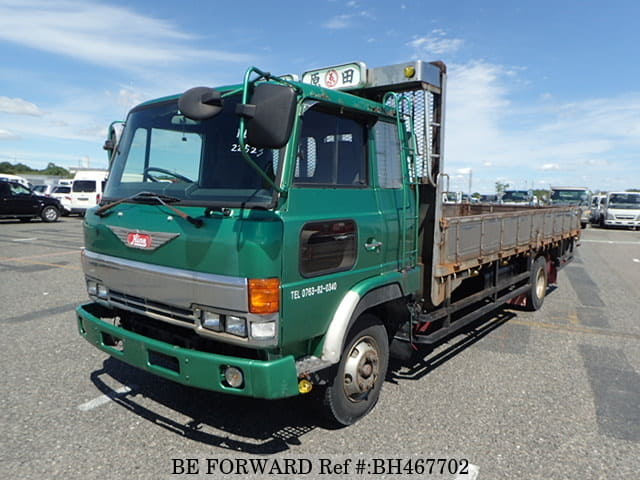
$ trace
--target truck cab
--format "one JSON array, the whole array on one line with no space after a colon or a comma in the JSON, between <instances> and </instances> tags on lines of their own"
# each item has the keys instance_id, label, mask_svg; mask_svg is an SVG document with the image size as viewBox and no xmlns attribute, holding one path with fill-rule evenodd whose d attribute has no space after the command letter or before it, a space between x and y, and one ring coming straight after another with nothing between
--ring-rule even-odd
<instances>
[{"instance_id":1,"label":"truck cab","mask_svg":"<svg viewBox=\"0 0 640 480\"><path fill-rule=\"evenodd\" d=\"M527 205L529 206L537 204L537 200L534 195L532 190L505 190L500 198L500 203L504 205L511 205L518 206Z\"/></svg>"},{"instance_id":2,"label":"truck cab","mask_svg":"<svg viewBox=\"0 0 640 480\"><path fill-rule=\"evenodd\" d=\"M591 200L592 196L591 191L586 187L556 187L552 186L550 189L550 205L567 206L577 206L580 210L581 227L584 229L589 225L592 214Z\"/></svg>"},{"instance_id":3,"label":"truck cab","mask_svg":"<svg viewBox=\"0 0 640 480\"><path fill-rule=\"evenodd\" d=\"M604 208L601 218L601 227L628 227L635 230L640 226L640 192L609 192L606 197Z\"/></svg>"}]
</instances>

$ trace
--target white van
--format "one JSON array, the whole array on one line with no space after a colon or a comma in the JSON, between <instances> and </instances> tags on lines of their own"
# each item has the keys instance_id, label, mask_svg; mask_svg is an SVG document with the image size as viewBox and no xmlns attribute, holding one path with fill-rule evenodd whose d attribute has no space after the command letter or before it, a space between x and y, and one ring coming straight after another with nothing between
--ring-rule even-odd
<instances>
[{"instance_id":1,"label":"white van","mask_svg":"<svg viewBox=\"0 0 640 480\"><path fill-rule=\"evenodd\" d=\"M16 182L28 188L31 188L31 186L27 180L23 177L11 174L1 173L0 174L0 181L9 181Z\"/></svg>"},{"instance_id":2,"label":"white van","mask_svg":"<svg viewBox=\"0 0 640 480\"><path fill-rule=\"evenodd\" d=\"M84 215L87 209L98 205L102 197L106 183L107 171L89 171L87 172L77 172L73 180L71 188L71 197L70 212Z\"/></svg>"}]
</instances>

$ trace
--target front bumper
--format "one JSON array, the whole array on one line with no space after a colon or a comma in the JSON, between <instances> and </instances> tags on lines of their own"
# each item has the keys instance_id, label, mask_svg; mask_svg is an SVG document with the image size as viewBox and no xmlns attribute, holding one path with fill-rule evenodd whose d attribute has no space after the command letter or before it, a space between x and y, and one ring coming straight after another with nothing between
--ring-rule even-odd
<instances>
[{"instance_id":1,"label":"front bumper","mask_svg":"<svg viewBox=\"0 0 640 480\"><path fill-rule=\"evenodd\" d=\"M640 227L640 220L624 219L605 219L605 225L608 226L614 226L635 227Z\"/></svg>"},{"instance_id":2,"label":"front bumper","mask_svg":"<svg viewBox=\"0 0 640 480\"><path fill-rule=\"evenodd\" d=\"M104 308L94 302L76 307L76 311L79 333L90 343L117 359L157 375L182 384L214 391L258 398L274 399L298 395L298 382L295 362L292 356L270 361L255 360L204 352L179 347L134 333L102 320L98 315ZM237 389L225 384L223 370L230 366L238 368L244 373L244 384ZM114 339L118 341L118 346L113 345Z\"/></svg>"}]
</instances>

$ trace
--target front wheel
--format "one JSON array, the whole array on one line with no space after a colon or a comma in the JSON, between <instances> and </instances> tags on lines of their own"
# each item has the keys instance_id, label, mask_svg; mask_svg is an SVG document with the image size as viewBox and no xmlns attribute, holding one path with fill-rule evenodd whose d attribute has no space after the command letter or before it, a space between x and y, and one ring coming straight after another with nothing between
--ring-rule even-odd
<instances>
[{"instance_id":1,"label":"front wheel","mask_svg":"<svg viewBox=\"0 0 640 480\"><path fill-rule=\"evenodd\" d=\"M42 209L41 214L41 219L45 222L54 222L58 220L60 214L58 210L58 209L53 206L46 206Z\"/></svg>"},{"instance_id":2,"label":"front wheel","mask_svg":"<svg viewBox=\"0 0 640 480\"><path fill-rule=\"evenodd\" d=\"M540 256L533 262L530 274L530 289L527 296L527 308L532 311L538 310L541 308L545 298L548 285L547 263L544 257Z\"/></svg>"},{"instance_id":3,"label":"front wheel","mask_svg":"<svg viewBox=\"0 0 640 480\"><path fill-rule=\"evenodd\" d=\"M389 350L388 334L385 328L375 316L368 314L364 314L358 319L349 332L340 362L337 367L337 372L330 385L325 389L323 397L323 412L334 425L343 426L351 425L371 411L377 402L381 388L385 378L388 364Z\"/></svg>"}]
</instances>

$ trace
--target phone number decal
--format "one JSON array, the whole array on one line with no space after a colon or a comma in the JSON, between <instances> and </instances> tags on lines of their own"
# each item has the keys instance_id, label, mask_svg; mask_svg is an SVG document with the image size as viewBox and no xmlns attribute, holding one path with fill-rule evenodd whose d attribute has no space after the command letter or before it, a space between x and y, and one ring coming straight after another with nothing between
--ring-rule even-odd
<instances>
[{"instance_id":1,"label":"phone number decal","mask_svg":"<svg viewBox=\"0 0 640 480\"><path fill-rule=\"evenodd\" d=\"M337 282L329 282L331 283L319 284L314 286L306 287L301 289L291 290L290 294L292 300L298 300L298 299L310 297L327 293L337 290L338 286Z\"/></svg>"}]
</instances>

